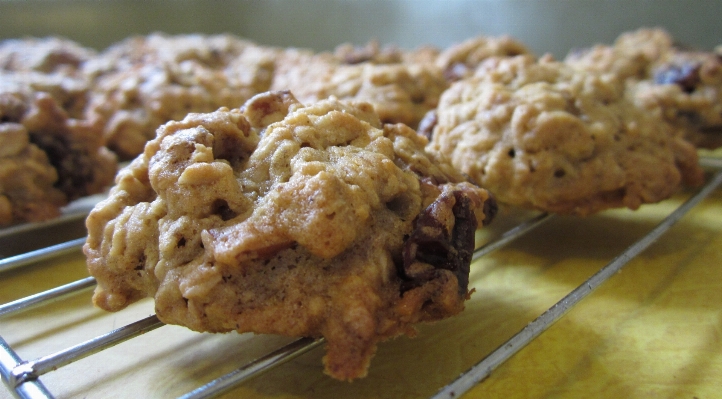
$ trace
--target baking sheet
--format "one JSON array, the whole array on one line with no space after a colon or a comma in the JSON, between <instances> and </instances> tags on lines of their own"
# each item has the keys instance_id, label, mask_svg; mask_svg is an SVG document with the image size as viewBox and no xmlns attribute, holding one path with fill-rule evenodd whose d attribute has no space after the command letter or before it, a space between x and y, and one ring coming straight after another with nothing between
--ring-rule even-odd
<instances>
[{"instance_id":1,"label":"baking sheet","mask_svg":"<svg viewBox=\"0 0 722 399\"><path fill-rule=\"evenodd\" d=\"M651 247L468 394L468 398L688 397L707 398L717 397L722 375L722 244L722 193L719 189ZM474 263L470 281L476 290L465 311L457 317L420 327L417 338L400 338L380 344L367 378L350 383L334 381L322 373L320 348L243 385L224 397L265 398L373 398L428 397L505 341L651 229L689 195L682 192L673 199L635 211L615 210L587 218L557 217L519 241ZM42 381L58 398L165 398L180 396L290 341L288 338L247 334L200 334L175 326L166 326L43 376ZM25 360L46 355L153 314L152 301L145 300L115 314L92 308L89 290L68 300L1 320L0 333ZM82 255L72 255L57 261L3 274L0 280L0 302L4 303L87 276ZM483 241L530 215L508 210L485 231L478 233ZM0 397L10 397L8 392L0 389Z\"/></svg>"}]
</instances>

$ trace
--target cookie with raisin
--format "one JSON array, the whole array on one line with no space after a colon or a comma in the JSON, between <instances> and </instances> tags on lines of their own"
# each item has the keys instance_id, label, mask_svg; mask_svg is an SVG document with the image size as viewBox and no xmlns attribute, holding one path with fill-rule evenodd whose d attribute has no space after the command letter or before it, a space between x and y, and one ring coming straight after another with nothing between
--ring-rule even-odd
<instances>
[{"instance_id":1,"label":"cookie with raisin","mask_svg":"<svg viewBox=\"0 0 722 399\"><path fill-rule=\"evenodd\" d=\"M629 83L629 91L636 104L648 112L652 113L663 119L682 132L686 139L698 147L712 149L722 146L722 53L717 53L694 51L675 51L670 53L662 60L653 64L650 68L650 77L646 79Z\"/></svg>"},{"instance_id":2,"label":"cookie with raisin","mask_svg":"<svg viewBox=\"0 0 722 399\"><path fill-rule=\"evenodd\" d=\"M108 199L93 209L87 221L89 236L84 248L90 272L98 281L93 301L104 310L117 311L141 297L154 297L157 315L164 322L208 332L246 331L294 336L326 337L325 372L337 379L349 380L365 376L378 342L402 334L413 334L415 323L438 320L460 312L471 291L467 281L476 228L490 221L495 209L487 191L469 183L447 163L423 150L428 141L403 124L383 125L371 104L330 99L304 105L287 92L257 94L240 109L221 109L213 113L190 114L181 121L165 123L138 158L120 172Z\"/></svg>"},{"instance_id":3,"label":"cookie with raisin","mask_svg":"<svg viewBox=\"0 0 722 399\"><path fill-rule=\"evenodd\" d=\"M49 74L29 71L2 71L0 75L0 144L0 203L0 225L46 220L59 215L62 206L75 199L103 191L112 181L117 167L115 156L104 147L98 122L81 118L81 109L87 98L87 84L82 80L56 73Z\"/></svg>"},{"instance_id":4,"label":"cookie with raisin","mask_svg":"<svg viewBox=\"0 0 722 399\"><path fill-rule=\"evenodd\" d=\"M722 52L697 50L678 44L668 32L659 28L651 29L646 28L621 34L613 45L597 45L589 49L574 51L569 54L565 61L568 65L581 70L616 74L627 81L628 95L637 106L669 123L674 128L680 130L686 139L698 147L711 149L722 146Z\"/></svg>"},{"instance_id":5,"label":"cookie with raisin","mask_svg":"<svg viewBox=\"0 0 722 399\"><path fill-rule=\"evenodd\" d=\"M229 35L165 35L156 33L146 36L132 37L109 48L84 68L93 83L93 94L87 110L88 117L102 119L104 123L103 134L109 148L123 159L130 159L141 153L146 142L155 136L155 130L161 125L171 120L180 120L191 112L210 112L222 107L238 107L252 96L269 88L274 64L274 54L271 50L265 51L248 41Z\"/></svg>"},{"instance_id":6,"label":"cookie with raisin","mask_svg":"<svg viewBox=\"0 0 722 399\"><path fill-rule=\"evenodd\" d=\"M437 151L448 157L455 167L495 194L497 201L517 206L562 214L587 215L610 208L621 207L636 209L642 204L660 201L674 194L683 183L698 184L702 181L702 172L697 163L696 149L665 122L634 106L625 96L625 81L614 74L600 74L577 70L548 56L537 60L529 56L490 58L479 66L474 77L457 82L443 94L438 108L427 125L427 133L431 138L430 150Z\"/></svg>"}]
</instances>

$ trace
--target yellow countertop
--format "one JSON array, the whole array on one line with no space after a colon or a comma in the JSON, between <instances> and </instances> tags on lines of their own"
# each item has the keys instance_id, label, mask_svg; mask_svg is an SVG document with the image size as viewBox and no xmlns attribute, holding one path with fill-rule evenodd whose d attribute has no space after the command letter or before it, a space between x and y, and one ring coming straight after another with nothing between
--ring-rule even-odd
<instances>
[{"instance_id":1,"label":"yellow countertop","mask_svg":"<svg viewBox=\"0 0 722 399\"><path fill-rule=\"evenodd\" d=\"M661 238L544 333L501 366L465 396L469 398L720 398L722 382L722 190L717 190ZM615 210L584 218L556 217L523 238L473 263L470 279L475 292L462 315L434 324L421 326L417 338L400 338L380 344L367 378L350 383L336 381L322 374L320 347L245 384L223 397L271 398L427 398L472 366L652 229L691 194L686 192L659 204L643 206L639 211ZM40 377L44 384L59 398L166 398L180 396L291 340L282 337L229 334L200 334L175 326L165 326ZM113 315L92 307L89 290L69 299L0 320L0 334L25 360L49 354L153 314L153 303L147 299ZM0 275L0 304L88 276L82 255L78 254ZM479 234L480 241L499 233L530 215L503 209L497 221ZM5 387L0 387L0 398L12 397Z\"/></svg>"}]
</instances>

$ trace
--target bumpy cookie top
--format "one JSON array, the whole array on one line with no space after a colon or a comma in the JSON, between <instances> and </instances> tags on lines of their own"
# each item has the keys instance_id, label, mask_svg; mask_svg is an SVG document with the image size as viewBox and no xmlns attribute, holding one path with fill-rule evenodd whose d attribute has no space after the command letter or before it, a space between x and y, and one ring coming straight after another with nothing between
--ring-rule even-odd
<instances>
[{"instance_id":1,"label":"bumpy cookie top","mask_svg":"<svg viewBox=\"0 0 722 399\"><path fill-rule=\"evenodd\" d=\"M581 72L546 57L536 61L527 55L513 58L489 59L476 70L476 78L458 82L443 95L438 109L431 148L449 156L455 166L494 193L501 202L553 212L585 215L612 207L624 206L635 209L644 203L659 201L676 192L682 180L697 184L701 177L694 148L675 134L674 130L659 119L647 114L625 99L624 82L617 75Z\"/></svg>"},{"instance_id":2,"label":"bumpy cookie top","mask_svg":"<svg viewBox=\"0 0 722 399\"><path fill-rule=\"evenodd\" d=\"M448 85L443 77L440 69L430 62L394 62L384 63L376 62L373 54L358 63L349 64L328 52L291 59L278 66L272 86L272 90L290 90L303 102L314 102L333 96L343 100L370 102L384 123L402 123L415 128L426 112L436 107L440 94ZM426 56L419 55L422 60ZM404 57L398 56L402 61Z\"/></svg>"},{"instance_id":3,"label":"bumpy cookie top","mask_svg":"<svg viewBox=\"0 0 722 399\"><path fill-rule=\"evenodd\" d=\"M435 62L438 67L442 69L445 77L450 81L455 81L470 76L481 62L488 58L495 57L515 56L525 54L531 55L531 51L522 43L515 39L509 36L490 37L484 36L479 36L454 45L442 51L439 55Z\"/></svg>"},{"instance_id":4,"label":"bumpy cookie top","mask_svg":"<svg viewBox=\"0 0 722 399\"><path fill-rule=\"evenodd\" d=\"M141 153L146 142L154 137L156 128L169 120L181 120L188 112L211 112L222 106L237 107L258 92L268 90L273 74L275 50L261 48L248 41L229 35L184 35L170 36L159 34L152 34L147 36L134 37L112 46L95 59L84 66L84 72L93 79L93 95L87 111L89 117L98 118L105 121L103 134L110 148L126 160Z\"/></svg>"},{"instance_id":5,"label":"bumpy cookie top","mask_svg":"<svg viewBox=\"0 0 722 399\"><path fill-rule=\"evenodd\" d=\"M575 68L591 71L615 73L623 79L630 78L645 79L649 74L650 65L665 57L674 47L673 39L665 30L657 28L643 28L638 30L621 34L612 45L599 44L589 48L573 50L566 56L565 63Z\"/></svg>"},{"instance_id":6,"label":"bumpy cookie top","mask_svg":"<svg viewBox=\"0 0 722 399\"><path fill-rule=\"evenodd\" d=\"M722 54L698 51L686 51L678 50L671 52L650 67L650 76L646 79L629 83L631 96L638 105L664 119L676 128L681 130L687 140L701 148L716 148L722 145Z\"/></svg>"},{"instance_id":7,"label":"bumpy cookie top","mask_svg":"<svg viewBox=\"0 0 722 399\"><path fill-rule=\"evenodd\" d=\"M44 220L59 214L59 207L74 199L101 191L112 181L116 166L115 157L103 147L99 126L93 121L76 118L86 100L87 87L83 81L59 74L47 74L29 71L8 72L2 71L0 77L0 140L5 148L0 159L3 169L0 173L0 194L5 204L3 208L10 211L0 224Z\"/></svg>"},{"instance_id":8,"label":"bumpy cookie top","mask_svg":"<svg viewBox=\"0 0 722 399\"><path fill-rule=\"evenodd\" d=\"M77 76L81 74L82 65L96 55L94 50L83 47L72 41L65 39L53 37L34 38L3 40L0 44L0 70L13 71L31 71L43 73L59 73L71 76Z\"/></svg>"},{"instance_id":9,"label":"bumpy cookie top","mask_svg":"<svg viewBox=\"0 0 722 399\"><path fill-rule=\"evenodd\" d=\"M719 52L708 52L689 49L675 44L672 37L662 29L642 29L620 35L612 46L598 45L589 49L574 51L567 56L565 62L574 68L600 73L614 73L623 79L627 79L629 97L637 105L667 122L674 128L680 130L687 140L699 147L714 148L722 146L722 57Z\"/></svg>"},{"instance_id":10,"label":"bumpy cookie top","mask_svg":"<svg viewBox=\"0 0 722 399\"><path fill-rule=\"evenodd\" d=\"M493 214L487 192L468 183L450 166L424 151L427 141L405 125L382 125L371 104L343 102L333 98L303 107L288 91L257 95L239 110L222 109L208 114L189 114L183 121L166 123L138 158L120 172L108 199L97 206L87 220L89 235L85 248L90 272L99 281L93 301L106 310L119 310L142 296L155 296L157 315L165 322L184 325L199 331L249 331L297 336L325 336L329 343L326 371L338 379L363 377L378 340L410 332L413 322L434 320L459 312L468 293L468 275L475 229Z\"/></svg>"},{"instance_id":11,"label":"bumpy cookie top","mask_svg":"<svg viewBox=\"0 0 722 399\"><path fill-rule=\"evenodd\" d=\"M225 66L241 53L246 47L254 45L253 43L231 35L209 35L193 34L171 35L160 33L153 33L145 36L134 36L112 45L84 66L85 72L92 77L114 71L129 69L141 64L176 64L191 60L209 68L219 68Z\"/></svg>"},{"instance_id":12,"label":"bumpy cookie top","mask_svg":"<svg viewBox=\"0 0 722 399\"><path fill-rule=\"evenodd\" d=\"M333 96L342 99L368 102L372 104L384 123L403 123L416 129L426 113L437 106L439 97L448 86L449 82L469 76L481 61L492 56L509 56L529 53L525 46L511 37L476 37L442 51L430 46L422 47L409 51L389 46L383 47L373 40L364 46L340 45L333 53L301 54L278 63L272 90L290 90L303 102L313 102Z\"/></svg>"},{"instance_id":13,"label":"bumpy cookie top","mask_svg":"<svg viewBox=\"0 0 722 399\"><path fill-rule=\"evenodd\" d=\"M59 215L60 207L66 203L66 199L62 192L54 187L58 177L55 169L50 163L45 153L36 146L30 143L27 130L20 123L1 123L0 128L0 226L24 222L42 221ZM0 115L5 116L7 100L13 101L0 93Z\"/></svg>"},{"instance_id":14,"label":"bumpy cookie top","mask_svg":"<svg viewBox=\"0 0 722 399\"><path fill-rule=\"evenodd\" d=\"M431 46L424 46L411 50L405 50L393 45L389 45L381 46L377 40L372 40L362 46L357 46L347 43L337 46L334 50L333 54L341 63L348 64L356 64L366 62L370 62L378 64L411 63L432 63L436 61L440 51L438 48Z\"/></svg>"}]
</instances>

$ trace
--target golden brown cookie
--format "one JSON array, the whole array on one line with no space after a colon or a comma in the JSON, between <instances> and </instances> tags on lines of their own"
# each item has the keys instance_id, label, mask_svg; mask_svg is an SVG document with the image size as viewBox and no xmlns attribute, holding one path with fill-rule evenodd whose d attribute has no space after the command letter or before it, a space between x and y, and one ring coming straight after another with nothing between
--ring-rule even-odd
<instances>
[{"instance_id":1,"label":"golden brown cookie","mask_svg":"<svg viewBox=\"0 0 722 399\"><path fill-rule=\"evenodd\" d=\"M301 102L314 102L334 96L340 99L368 102L372 104L384 123L403 123L414 128L428 111L436 107L440 95L448 86L440 70L433 63L427 62L422 50L415 56L409 54L408 59L416 59L420 62L407 62L405 55L400 54L396 57L384 58L373 51L353 63L347 63L352 56L338 50L336 55L330 53L306 54L279 63L272 86L272 90L291 90Z\"/></svg>"},{"instance_id":2,"label":"golden brown cookie","mask_svg":"<svg viewBox=\"0 0 722 399\"><path fill-rule=\"evenodd\" d=\"M675 193L683 182L698 184L702 178L694 147L685 141L663 121L637 108L625 98L624 81L614 74L599 74L577 70L546 56L537 61L527 55L511 58L492 58L481 64L474 78L457 82L443 95L435 117L430 148L449 157L455 167L495 194L499 202L556 213L586 215L612 207L638 208L641 204L659 201Z\"/></svg>"},{"instance_id":3,"label":"golden brown cookie","mask_svg":"<svg viewBox=\"0 0 722 399\"><path fill-rule=\"evenodd\" d=\"M165 124L139 157L120 172L108 199L94 208L87 221L89 236L84 248L91 274L99 280L93 302L105 309L115 311L142 297L155 297L157 315L163 322L183 325L200 332L249 331L295 336L325 337L328 343L324 363L327 374L346 381L364 376L378 342L401 334L413 334L413 323L437 320L460 312L469 293L468 274L476 227L491 220L491 202L486 191L468 183L449 165L423 151L427 141L405 125L382 125L371 105L330 99L304 106L286 91L257 95L241 109L223 109L207 114L190 114L182 121Z\"/></svg>"},{"instance_id":4,"label":"golden brown cookie","mask_svg":"<svg viewBox=\"0 0 722 399\"><path fill-rule=\"evenodd\" d=\"M265 52L250 42L228 35L171 35L153 34L146 36L134 37L112 46L85 67L85 71L93 80L93 98L87 110L89 117L105 120L104 134L108 147L124 159L129 159L141 153L146 142L155 136L155 130L162 124L171 120L180 120L190 112L210 112L222 107L238 107L257 92L268 90L274 65L273 54L270 50Z\"/></svg>"},{"instance_id":5,"label":"golden brown cookie","mask_svg":"<svg viewBox=\"0 0 722 399\"><path fill-rule=\"evenodd\" d=\"M456 81L473 75L478 65L488 58L495 57L510 57L523 54L532 55L531 51L521 42L509 36L504 35L499 37L483 36L474 37L453 45L441 52L435 62L438 67L442 69L445 77L450 81Z\"/></svg>"},{"instance_id":6,"label":"golden brown cookie","mask_svg":"<svg viewBox=\"0 0 722 399\"><path fill-rule=\"evenodd\" d=\"M574 51L567 56L565 62L575 68L588 71L614 73L627 80L628 94L634 103L646 111L654 114L668 122L676 129L680 130L687 140L701 148L716 148L722 145L722 52L709 52L693 50L676 45L672 37L662 29L641 29L622 34L612 46L598 45L586 50Z\"/></svg>"},{"instance_id":7,"label":"golden brown cookie","mask_svg":"<svg viewBox=\"0 0 722 399\"><path fill-rule=\"evenodd\" d=\"M357 46L347 43L337 46L334 50L333 55L338 59L340 63L349 64L357 64L365 62L371 62L377 64L416 63L434 63L439 55L440 51L438 48L428 45L409 51L390 44L382 46L377 40L372 40L362 46Z\"/></svg>"},{"instance_id":8,"label":"golden brown cookie","mask_svg":"<svg viewBox=\"0 0 722 399\"><path fill-rule=\"evenodd\" d=\"M58 216L60 212L60 207L67 202L62 192L54 187L57 180L57 172L50 163L45 153L30 142L27 130L20 123L0 123L0 227L21 222L32 222L45 220ZM6 98L0 94L0 114L4 116Z\"/></svg>"},{"instance_id":9,"label":"golden brown cookie","mask_svg":"<svg viewBox=\"0 0 722 399\"><path fill-rule=\"evenodd\" d=\"M619 36L613 45L598 44L589 48L577 49L571 51L564 60L567 64L577 69L591 71L599 73L614 73L622 78L647 79L649 75L649 68L651 64L658 61L673 49L674 45L672 37L663 29L642 28L638 30L624 33Z\"/></svg>"},{"instance_id":10,"label":"golden brown cookie","mask_svg":"<svg viewBox=\"0 0 722 399\"><path fill-rule=\"evenodd\" d=\"M84 81L59 74L47 74L35 72L0 72L0 167L0 225L45 220L58 215L62 206L79 197L100 192L111 183L116 170L116 159L102 144L99 124L94 121L75 118L86 99L87 87Z\"/></svg>"},{"instance_id":11,"label":"golden brown cookie","mask_svg":"<svg viewBox=\"0 0 722 399\"><path fill-rule=\"evenodd\" d=\"M82 64L96 56L96 51L86 48L71 40L55 37L36 38L30 37L22 39L8 39L0 42L0 70L11 71L31 71L43 73L57 73L67 76L77 76L82 75Z\"/></svg>"},{"instance_id":12,"label":"golden brown cookie","mask_svg":"<svg viewBox=\"0 0 722 399\"><path fill-rule=\"evenodd\" d=\"M637 105L665 120L677 129L682 131L686 139L698 147L713 149L722 146L722 53L718 54L706 52L675 51L670 53L662 60L652 65L650 78L629 83L629 93Z\"/></svg>"}]
</instances>

